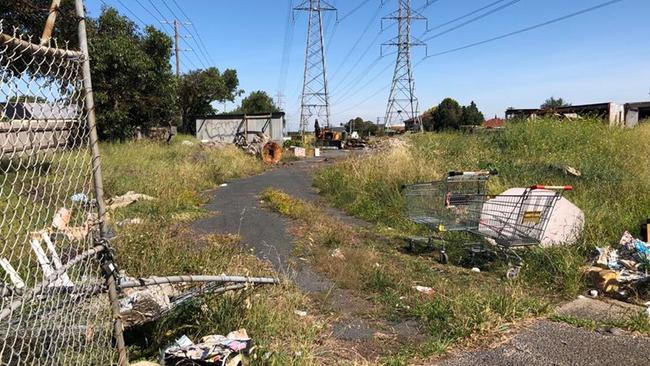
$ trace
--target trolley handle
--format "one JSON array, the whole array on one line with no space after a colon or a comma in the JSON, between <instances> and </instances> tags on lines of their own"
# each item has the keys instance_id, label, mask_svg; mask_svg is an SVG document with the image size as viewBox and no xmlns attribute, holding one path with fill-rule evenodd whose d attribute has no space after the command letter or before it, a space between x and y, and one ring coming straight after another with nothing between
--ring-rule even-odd
<instances>
[{"instance_id":1,"label":"trolley handle","mask_svg":"<svg viewBox=\"0 0 650 366\"><path fill-rule=\"evenodd\" d=\"M449 177L462 176L483 176L498 175L498 171L494 169L493 170L471 171L450 171L448 174Z\"/></svg>"},{"instance_id":2,"label":"trolley handle","mask_svg":"<svg viewBox=\"0 0 650 366\"><path fill-rule=\"evenodd\" d=\"M571 191L573 190L573 186L568 185L564 186L556 186L538 185L534 185L529 188L532 190L548 190L567 191Z\"/></svg>"}]
</instances>

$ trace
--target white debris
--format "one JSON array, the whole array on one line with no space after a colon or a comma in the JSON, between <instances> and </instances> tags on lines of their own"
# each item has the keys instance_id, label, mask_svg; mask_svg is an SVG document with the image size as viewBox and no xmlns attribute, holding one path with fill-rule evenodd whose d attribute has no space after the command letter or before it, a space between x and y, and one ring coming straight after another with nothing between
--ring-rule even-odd
<instances>
[{"instance_id":1,"label":"white debris","mask_svg":"<svg viewBox=\"0 0 650 366\"><path fill-rule=\"evenodd\" d=\"M337 249L333 250L331 254L330 255L331 257L336 258L342 260L346 259L345 258L344 254L342 252L338 247Z\"/></svg>"},{"instance_id":2,"label":"white debris","mask_svg":"<svg viewBox=\"0 0 650 366\"><path fill-rule=\"evenodd\" d=\"M304 317L308 315L307 311L296 310L295 309L294 314L300 317Z\"/></svg>"},{"instance_id":3,"label":"white debris","mask_svg":"<svg viewBox=\"0 0 650 366\"><path fill-rule=\"evenodd\" d=\"M111 198L107 200L107 204L106 209L111 210L128 206L138 201L144 200L148 201L155 200L155 198L144 194L140 194L132 191L129 191L123 195Z\"/></svg>"},{"instance_id":4,"label":"white debris","mask_svg":"<svg viewBox=\"0 0 650 366\"><path fill-rule=\"evenodd\" d=\"M420 286L414 286L413 288L417 291L425 294L431 296L434 294L434 289L430 287Z\"/></svg>"}]
</instances>

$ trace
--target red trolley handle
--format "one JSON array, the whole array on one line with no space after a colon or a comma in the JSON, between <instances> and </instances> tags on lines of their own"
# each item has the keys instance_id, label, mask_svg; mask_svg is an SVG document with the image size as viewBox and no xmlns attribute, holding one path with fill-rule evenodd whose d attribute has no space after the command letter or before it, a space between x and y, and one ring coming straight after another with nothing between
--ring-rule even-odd
<instances>
[{"instance_id":1,"label":"red trolley handle","mask_svg":"<svg viewBox=\"0 0 650 366\"><path fill-rule=\"evenodd\" d=\"M529 188L532 190L553 190L568 191L572 191L573 187L569 185L563 186L554 186L538 185L534 185Z\"/></svg>"},{"instance_id":2,"label":"red trolley handle","mask_svg":"<svg viewBox=\"0 0 650 366\"><path fill-rule=\"evenodd\" d=\"M448 174L449 177L460 176L481 176L498 175L498 171L496 170L483 170L481 171L450 171Z\"/></svg>"}]
</instances>

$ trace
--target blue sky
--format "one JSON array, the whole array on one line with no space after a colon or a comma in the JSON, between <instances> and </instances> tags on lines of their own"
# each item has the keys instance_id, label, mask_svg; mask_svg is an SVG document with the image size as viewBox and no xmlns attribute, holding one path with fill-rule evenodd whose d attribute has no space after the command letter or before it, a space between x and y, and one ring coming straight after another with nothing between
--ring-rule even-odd
<instances>
[{"instance_id":1,"label":"blue sky","mask_svg":"<svg viewBox=\"0 0 650 366\"><path fill-rule=\"evenodd\" d=\"M562 97L575 104L611 101L626 102L650 99L650 23L646 20L650 11L650 0L625 0L610 6L555 24L477 47L426 59L415 68L416 88L422 111L450 96L465 105L474 100L487 117L502 115L508 107L536 107L550 96ZM295 22L291 20L289 8L303 0L176 0L201 36L209 57L202 57L197 44L191 39L183 40L184 48L192 47L197 52L182 52L184 71L205 65L237 69L242 87L245 91L264 90L274 96L280 91L283 95L291 129L297 129L304 59L307 19L304 13L295 13ZM333 123L338 124L358 116L374 121L385 112L395 55L380 57L380 43L395 37L396 27L386 28L382 33L380 18L398 8L395 0L363 0L329 0L339 11L339 23L332 14L326 16L327 65L330 83ZM480 20L428 41L429 55L504 34L599 4L606 0L522 0ZM156 8L168 19L175 17L165 4L181 19L186 19L172 0L139 0L147 9L132 0L103 0L133 18L124 5L146 23L154 24L172 34L172 28L156 23L161 17ZM438 0L421 11L432 28L493 2L495 0ZM423 39L462 23L458 21L425 34L426 23L414 23L412 35ZM97 15L102 5L101 0L86 0L91 15ZM413 50L413 62L417 63L426 55L424 47ZM286 77L282 77L284 43L287 47ZM414 8L421 8L427 0L411 0ZM193 26L187 26L183 31L187 35ZM510 2L505 0L491 9ZM225 108L231 109L235 106L230 102Z\"/></svg>"}]
</instances>

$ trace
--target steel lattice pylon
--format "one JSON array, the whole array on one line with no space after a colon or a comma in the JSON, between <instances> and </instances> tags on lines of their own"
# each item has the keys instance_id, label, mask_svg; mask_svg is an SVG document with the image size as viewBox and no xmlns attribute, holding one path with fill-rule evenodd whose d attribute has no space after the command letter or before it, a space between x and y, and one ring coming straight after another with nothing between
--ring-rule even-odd
<instances>
[{"instance_id":1,"label":"steel lattice pylon","mask_svg":"<svg viewBox=\"0 0 650 366\"><path fill-rule=\"evenodd\" d=\"M387 127L393 127L404 126L404 121L414 119L418 128L422 129L422 125L419 120L418 100L415 94L415 82L413 74L411 58L411 48L415 46L427 46L418 40L411 37L411 22L415 20L425 20L427 19L412 9L411 8L411 0L399 0L399 9L395 12L388 16L382 19L396 21L398 26L398 35L389 42L383 44L382 47L387 46L392 46L397 47L397 57L385 118L385 123Z\"/></svg>"},{"instance_id":2,"label":"steel lattice pylon","mask_svg":"<svg viewBox=\"0 0 650 366\"><path fill-rule=\"evenodd\" d=\"M326 126L330 126L330 109L325 56L322 11L335 11L337 9L323 0L306 0L298 6L294 8L294 11L308 11L308 29L302 97L301 98L301 112L300 127L303 137L312 117L321 118L324 120Z\"/></svg>"}]
</instances>

